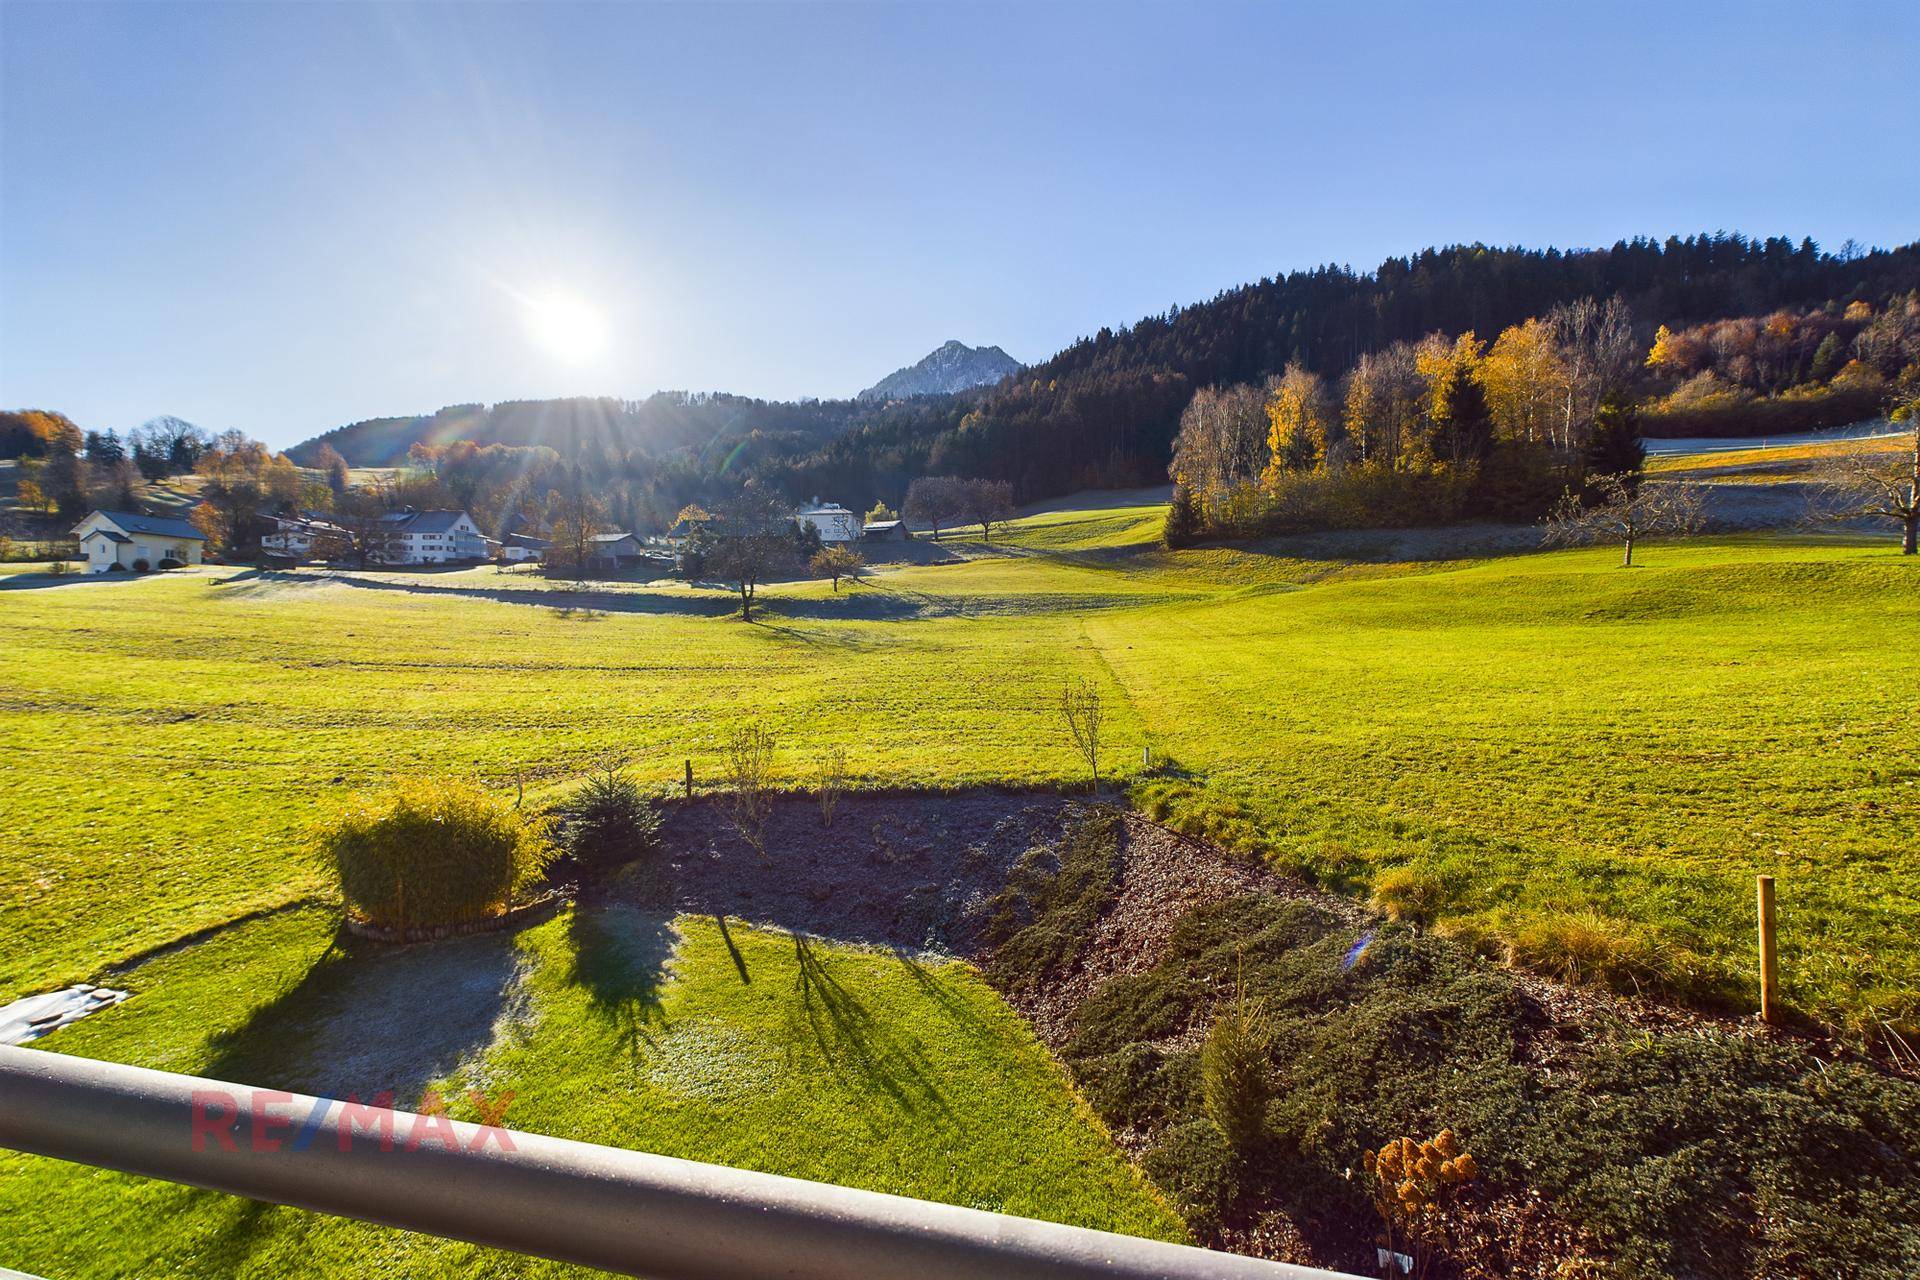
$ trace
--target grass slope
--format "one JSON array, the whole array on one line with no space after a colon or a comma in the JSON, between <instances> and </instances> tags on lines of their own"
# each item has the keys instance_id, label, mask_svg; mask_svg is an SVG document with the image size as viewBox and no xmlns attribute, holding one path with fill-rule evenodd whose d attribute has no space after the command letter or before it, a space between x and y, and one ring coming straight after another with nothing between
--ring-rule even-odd
<instances>
[{"instance_id":1,"label":"grass slope","mask_svg":"<svg viewBox=\"0 0 1920 1280\"><path fill-rule=\"evenodd\" d=\"M330 952L331 914L303 908L237 926L198 946L151 962L128 979L142 994L120 1010L59 1033L61 1051L336 1096L392 1089L402 1105L434 1085L469 1119L465 1089L514 1090L506 1121L515 1128L1170 1239L1184 1238L1179 1221L1125 1163L1021 1020L964 964L927 962L708 920L602 907L565 915L522 932L356 956ZM51 1276L352 1274L375 1276L526 1276L588 1273L486 1250L24 1156L0 1154L0 1263Z\"/></svg>"}]
</instances>

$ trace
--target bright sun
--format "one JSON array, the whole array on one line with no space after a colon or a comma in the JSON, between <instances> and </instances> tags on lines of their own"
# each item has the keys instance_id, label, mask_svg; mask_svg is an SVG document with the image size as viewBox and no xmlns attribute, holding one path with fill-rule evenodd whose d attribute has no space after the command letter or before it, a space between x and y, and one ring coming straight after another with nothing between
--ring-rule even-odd
<instances>
[{"instance_id":1,"label":"bright sun","mask_svg":"<svg viewBox=\"0 0 1920 1280\"><path fill-rule=\"evenodd\" d=\"M607 344L608 334L602 313L576 297L562 294L551 294L528 301L528 327L534 339L561 360L574 364L585 363L600 354Z\"/></svg>"}]
</instances>

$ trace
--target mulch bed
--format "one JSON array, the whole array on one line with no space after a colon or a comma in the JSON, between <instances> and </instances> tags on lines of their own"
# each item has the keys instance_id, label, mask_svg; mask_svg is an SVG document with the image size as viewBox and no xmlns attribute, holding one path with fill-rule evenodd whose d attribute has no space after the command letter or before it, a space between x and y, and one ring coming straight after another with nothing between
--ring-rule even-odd
<instances>
[{"instance_id":1,"label":"mulch bed","mask_svg":"<svg viewBox=\"0 0 1920 1280\"><path fill-rule=\"evenodd\" d=\"M667 866L654 891L658 905L697 914L716 914L845 941L959 956L975 954L982 908L1005 883L1010 867L1028 849L1058 843L1070 825L1078 802L1056 794L978 790L943 794L865 794L842 797L828 826L816 799L800 796L777 799L765 825L766 861L735 831L716 801L698 798L667 805L662 830Z\"/></svg>"},{"instance_id":2,"label":"mulch bed","mask_svg":"<svg viewBox=\"0 0 1920 1280\"><path fill-rule=\"evenodd\" d=\"M986 907L1024 853L1058 846L1088 802L1051 793L980 790L938 794L854 795L843 798L829 827L812 797L781 797L767 820L764 863L709 799L669 804L663 828L666 864L647 894L655 906L734 918L854 942L989 961L981 935ZM1377 919L1361 904L1232 856L1131 812L1121 813L1122 870L1114 900L1078 961L1035 989L1003 993L1056 1053L1070 1040L1079 1011L1094 993L1117 977L1149 970L1166 954L1174 924L1192 908L1255 892L1310 902L1349 926L1362 927ZM1766 1037L1787 1034L1735 1015L1683 1009L1508 971L1527 1007L1522 1052L1528 1065L1548 1072L1575 1068L1583 1044L1626 1028L1659 1036L1719 1032ZM1560 1262L1597 1253L1584 1232L1531 1195L1477 1191L1458 1206L1448 1276L1552 1278ZM1331 1238L1371 1257L1372 1222L1297 1222L1276 1210L1225 1225L1204 1243L1247 1254L1306 1264L1371 1270L1356 1252L1326 1253ZM1113 1135L1136 1158L1154 1141L1153 1133ZM1844 1046L1795 1034L1823 1057L1847 1056Z\"/></svg>"}]
</instances>

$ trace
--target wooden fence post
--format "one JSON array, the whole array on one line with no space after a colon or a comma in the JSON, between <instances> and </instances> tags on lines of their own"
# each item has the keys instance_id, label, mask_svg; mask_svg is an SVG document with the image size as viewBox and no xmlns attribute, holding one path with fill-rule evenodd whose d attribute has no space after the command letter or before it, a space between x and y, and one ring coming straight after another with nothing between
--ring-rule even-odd
<instances>
[{"instance_id":1,"label":"wooden fence post","mask_svg":"<svg viewBox=\"0 0 1920 1280\"><path fill-rule=\"evenodd\" d=\"M1759 875L1757 879L1757 904L1760 981L1760 1017L1763 1023L1776 1024L1779 1018L1777 985L1778 979L1775 892L1775 882L1773 876Z\"/></svg>"},{"instance_id":2,"label":"wooden fence post","mask_svg":"<svg viewBox=\"0 0 1920 1280\"><path fill-rule=\"evenodd\" d=\"M691 759L686 759L685 764L685 797L690 800L693 794L694 780Z\"/></svg>"}]
</instances>

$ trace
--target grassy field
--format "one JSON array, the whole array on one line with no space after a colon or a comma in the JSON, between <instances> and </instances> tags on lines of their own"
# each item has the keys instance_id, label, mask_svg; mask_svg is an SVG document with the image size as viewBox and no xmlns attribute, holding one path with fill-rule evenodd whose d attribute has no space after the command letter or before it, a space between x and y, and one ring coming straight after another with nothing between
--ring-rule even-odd
<instances>
[{"instance_id":1,"label":"grassy field","mask_svg":"<svg viewBox=\"0 0 1920 1280\"><path fill-rule=\"evenodd\" d=\"M514 1091L504 1119L511 1127L1164 1238L1184 1238L1181 1222L1126 1164L1021 1020L965 964L926 962L767 931L609 906L568 914L521 932L360 956L330 952L332 913L300 908L234 927L203 945L154 961L127 979L144 993L111 1018L96 1017L59 1034L62 1051L340 1097L392 1089L401 1106L436 1086L459 1117L478 1118L464 1091ZM48 1276L524 1276L590 1273L466 1246L29 1157L0 1153L0 1263Z\"/></svg>"},{"instance_id":2,"label":"grassy field","mask_svg":"<svg viewBox=\"0 0 1920 1280\"><path fill-rule=\"evenodd\" d=\"M0 999L91 976L201 929L214 938L134 971L135 1001L58 1036L47 1047L266 1083L310 1084L331 1058L300 1059L363 961L324 960L324 909L325 877L302 853L305 827L349 794L400 773L454 771L545 798L611 751L664 787L689 759L710 778L729 728L756 719L778 734L781 777L804 787L830 747L844 747L860 786L1062 783L1079 772L1054 704L1067 676L1093 679L1108 701L1107 764L1156 814L1359 892L1386 869L1412 865L1438 875L1451 898L1441 924L1492 946L1571 913L1657 944L1679 989L1738 1002L1748 988L1753 873L1780 877L1785 992L1799 1011L1861 1029L1920 1015L1920 745L1911 732L1920 568L1885 541L1757 537L1648 545L1626 571L1610 549L1486 558L1385 559L1363 539L1167 552L1154 545L1159 508L1144 503L1040 513L942 563L891 570L837 594L814 582L772 587L760 622L732 621L724 592L678 585L613 584L584 591L493 569L352 575L210 569L107 582L0 576L0 751L8 761L0 865ZM650 971L651 944L595 980L592 935L665 926L571 918L531 930L488 959L517 997L410 1076L509 1079L526 1100L515 1125L1157 1234L1176 1230L995 997L961 966L939 974L977 1016L962 1036L895 958L829 947L830 966L885 1041L852 1059L895 1063L945 1102L909 1115L892 1089L848 1078L830 1050L790 1082L829 1110L730 1095L704 1112L632 1107L635 1072L669 1070L678 1050L644 995L605 1005L596 988L653 988L679 1028L706 1028L690 1058L764 1057L806 1039L791 1004L812 961L784 935L733 934L759 979L741 989L709 923L682 920L669 977ZM348 1258L369 1239L360 1229L30 1161L4 1166L11 1204L75 1205L82 1188L114 1187L88 1218L128 1244L125 1271L183 1275L199 1257L255 1261L265 1275L295 1256ZM505 1265L409 1241L393 1274ZM53 1241L10 1263L67 1274L87 1252ZM921 1124L948 1109L968 1120L930 1145ZM1154 776L1136 777L1143 744L1155 750Z\"/></svg>"},{"instance_id":3,"label":"grassy field","mask_svg":"<svg viewBox=\"0 0 1920 1280\"><path fill-rule=\"evenodd\" d=\"M1912 451L1911 435L1893 434L1856 440L1831 441L1651 457L1646 464L1649 473L1688 476L1704 473L1708 479L1721 482L1773 483L1783 480L1806 478L1822 464L1855 453L1891 457Z\"/></svg>"},{"instance_id":4,"label":"grassy field","mask_svg":"<svg viewBox=\"0 0 1920 1280\"><path fill-rule=\"evenodd\" d=\"M351 576L221 570L24 589L33 579L9 574L0 607L0 748L14 767L5 795L16 837L0 857L8 945L0 955L0 994L38 990L238 914L319 893L321 875L299 856L302 827L341 796L398 772L451 770L538 789L563 784L608 750L632 753L642 773L665 784L689 757L706 777L729 727L758 718L783 738L777 765L798 786L835 744L867 785L1059 781L1076 769L1052 705L1066 675L1088 675L1108 693L1110 768L1125 771L1149 742L1195 776L1150 784L1158 802L1339 882L1409 861L1437 867L1456 891L1456 923L1498 931L1536 910L1580 905L1656 928L1723 976L1745 968L1752 873L1781 876L1790 994L1803 1009L1840 1020L1911 1009L1920 983L1919 868L1909 846L1920 812L1920 748L1911 735L1910 635L1920 612L1920 568L1880 541L1750 538L1655 546L1628 572L1608 549L1463 562L1377 563L1314 560L1279 548L1168 553L1151 546L1152 507L1039 515L960 561L893 571L837 595L812 582L773 589L763 623L731 621L719 591L632 585L576 594L532 576L485 571Z\"/></svg>"}]
</instances>

